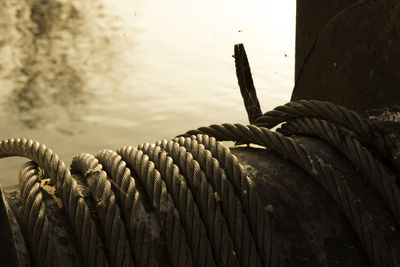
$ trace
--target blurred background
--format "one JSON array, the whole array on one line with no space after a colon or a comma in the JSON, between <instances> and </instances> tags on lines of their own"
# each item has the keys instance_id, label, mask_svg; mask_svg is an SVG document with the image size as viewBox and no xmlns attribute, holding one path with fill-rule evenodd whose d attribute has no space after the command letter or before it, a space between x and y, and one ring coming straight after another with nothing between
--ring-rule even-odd
<instances>
[{"instance_id":1,"label":"blurred background","mask_svg":"<svg viewBox=\"0 0 400 267\"><path fill-rule=\"evenodd\" d=\"M94 153L103 148L114 149L124 145L131 145L171 138L188 130L215 123L247 123L247 116L240 93L234 68L233 47L235 43L244 43L249 60L262 111L267 111L290 100L294 82L295 0L272 1L268 0L112 0L3 0L0 16L0 139L19 137L35 139L49 147L68 165L76 154L83 152ZM20 158L0 159L0 183L4 186L16 184L19 167L28 160Z\"/></svg>"}]
</instances>

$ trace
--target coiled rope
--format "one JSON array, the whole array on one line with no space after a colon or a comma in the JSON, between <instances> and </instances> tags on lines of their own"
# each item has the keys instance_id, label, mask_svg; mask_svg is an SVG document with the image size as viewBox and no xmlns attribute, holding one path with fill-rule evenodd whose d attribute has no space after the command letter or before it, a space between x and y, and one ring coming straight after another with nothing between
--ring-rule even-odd
<instances>
[{"instance_id":1,"label":"coiled rope","mask_svg":"<svg viewBox=\"0 0 400 267\"><path fill-rule=\"evenodd\" d=\"M0 157L19 156L28 158L35 162L50 178L62 200L63 206L68 216L72 226L75 232L76 238L83 256L84 266L108 266L109 264L104 252L101 240L96 230L96 227L87 205L81 193L78 188L76 180L72 178L70 171L66 168L64 163L49 149L35 141L23 139L11 139L1 141L0 146ZM42 219L36 219L38 214L30 213L28 221L32 223L36 229L35 235L42 235L38 238L32 238L32 241L44 238L49 235L49 227L45 219L41 224ZM36 256L49 255L49 252L44 252ZM38 262L48 262L45 257ZM38 243L31 243L31 247L38 246ZM21 175L30 175L22 170ZM41 206L40 203L35 203L35 207ZM24 180L27 178L23 177L19 180ZM38 198L37 202L40 200L40 194ZM45 211L42 207L41 212ZM52 246L46 246L47 249Z\"/></svg>"},{"instance_id":2,"label":"coiled rope","mask_svg":"<svg viewBox=\"0 0 400 267\"><path fill-rule=\"evenodd\" d=\"M220 141L228 140L263 146L284 156L306 172L329 193L345 215L357 234L373 266L400 266L400 236L398 230L400 218L400 191L396 183L399 167L397 158L399 150L392 137L372 122L343 107L326 102L301 100L278 107L255 120L255 125L230 124L214 125L193 130L172 140L119 148L115 151L103 150L94 155L80 154L73 159L70 171L65 165L51 150L35 141L23 139L9 139L0 142L0 157L21 156L33 160L23 166L19 174L22 228L30 249L34 264L38 266L54 266L59 252L52 237L53 225L47 217L47 210L41 190L42 177L49 177L68 217L77 243L82 265L89 266L285 266L279 243L274 236L271 220L252 181L234 155ZM295 135L316 137L332 145L346 157L363 175L365 179L355 180L319 156ZM286 121L276 132L267 129ZM381 203L387 208L377 209L373 202ZM371 189L365 191L359 189L361 185Z\"/></svg>"},{"instance_id":3,"label":"coiled rope","mask_svg":"<svg viewBox=\"0 0 400 267\"><path fill-rule=\"evenodd\" d=\"M44 204L42 200L43 198L40 188L40 183L37 163L29 162L22 166L19 176L19 180L21 196L22 208L20 217L22 218L23 227L25 230L26 236L32 246L31 249L34 260L38 266L49 266L53 265L53 260L55 244L50 233L49 227L50 227L47 217Z\"/></svg>"},{"instance_id":4,"label":"coiled rope","mask_svg":"<svg viewBox=\"0 0 400 267\"><path fill-rule=\"evenodd\" d=\"M137 147L123 147L115 151L105 150L92 155L88 154L81 154L73 158L70 172L51 150L35 141L23 139L13 139L5 140L0 143L0 157L17 156L29 157L33 162L25 164L20 172L20 192L23 209L21 216L24 220L22 227L31 249L34 265L45 266L53 266L57 264L54 251L57 247L52 240L52 225L46 216L46 206L42 198L39 172L43 172L43 177L50 177L69 219L79 246L78 251L82 258L82 264L86 266L167 266L264 266L270 262L271 239L268 215L263 211L259 199L250 179L239 166L236 158L224 147L213 138L199 136L185 139L181 138L171 141L161 141L156 144L144 144ZM203 144L198 145L196 139L206 144L213 152L209 151ZM278 264L277 251L274 250L276 266ZM220 164L213 154L225 161ZM253 214L255 218L248 218L247 214ZM262 233L261 238L256 231ZM184 145L191 146L186 149Z\"/></svg>"},{"instance_id":5,"label":"coiled rope","mask_svg":"<svg viewBox=\"0 0 400 267\"><path fill-rule=\"evenodd\" d=\"M398 173L398 158L399 148L391 137L368 120L345 108L328 102L300 100L302 101L292 102L266 113L255 121L256 125L226 124L209 126L187 132L186 135L206 134L212 136L221 141L227 140L250 144L251 143L263 146L280 154L294 163L309 174L330 193L351 223L366 251L373 266L400 266L400 236L398 231L400 206L399 188L394 173ZM371 187L378 192L391 212L377 211L368 203L371 196L363 196L353 185L359 181L349 181L340 170L336 169L309 151L304 145L300 144L294 139L268 129L273 127L283 122L287 122L279 131L288 135L297 134L307 134L323 139L344 153L363 174ZM382 154L375 156L365 147L360 142L377 149ZM391 169L391 164L384 166L380 159L388 159L395 167ZM355 137L360 137L358 142Z\"/></svg>"}]
</instances>

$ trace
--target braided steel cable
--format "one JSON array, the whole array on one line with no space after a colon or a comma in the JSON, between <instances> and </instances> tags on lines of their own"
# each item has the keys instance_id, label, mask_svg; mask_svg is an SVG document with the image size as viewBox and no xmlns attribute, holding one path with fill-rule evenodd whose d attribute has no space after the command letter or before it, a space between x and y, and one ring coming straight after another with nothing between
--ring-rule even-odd
<instances>
[{"instance_id":1,"label":"braided steel cable","mask_svg":"<svg viewBox=\"0 0 400 267\"><path fill-rule=\"evenodd\" d=\"M360 142L356 139L345 134L341 128L327 121L313 118L305 118L290 121L283 125L281 130L277 130L285 133L313 135L320 138L331 144L340 151L361 171L371 184L385 201L387 206L391 210L395 217L398 225L400 225L400 190L396 183L396 178L380 161L376 159L368 149L360 144Z\"/></svg>"},{"instance_id":2,"label":"braided steel cable","mask_svg":"<svg viewBox=\"0 0 400 267\"><path fill-rule=\"evenodd\" d=\"M144 144L137 147L145 153L146 153L161 171L163 176L170 177L169 183L180 183L179 188L184 188L194 196L194 203L190 205L197 205L200 212L199 217L201 222L207 231L208 239L214 255L218 266L240 266L234 246L232 238L228 231L227 222L223 216L219 198L214 192L205 175L190 155L184 155L184 158L174 157L177 154L167 154L167 150L161 146L157 146L158 142L154 145ZM185 177L179 175L180 171ZM173 174L177 175L175 179ZM173 184L169 185L174 188ZM175 162L178 166L174 164Z\"/></svg>"},{"instance_id":3,"label":"braided steel cable","mask_svg":"<svg viewBox=\"0 0 400 267\"><path fill-rule=\"evenodd\" d=\"M147 211L143 204L148 202L145 195L146 193L138 190L137 181L133 177L130 170L120 156L115 152L111 150L103 150L98 152L94 155L102 165L103 169L107 172L108 177L115 186L116 195L120 204L130 238L131 247L133 250L136 266L145 267L155 267L168 265L163 258L165 242L159 234L160 230L160 226L153 210Z\"/></svg>"},{"instance_id":4,"label":"braided steel cable","mask_svg":"<svg viewBox=\"0 0 400 267\"><path fill-rule=\"evenodd\" d=\"M243 211L241 202L236 195L233 186L227 179L224 170L219 165L218 161L212 157L210 150L205 151L203 145L203 157L204 161L198 161L195 157L195 153L190 153L186 151L185 147L176 142L163 140L155 143L171 155L174 161L178 163L184 174L187 178L187 181L191 179L189 170L199 166L204 173L206 178L211 185L213 191L215 196L222 207L222 211L230 231L234 246L242 266L261 266L261 260L252 234L249 228L247 219ZM197 166L192 165L196 163Z\"/></svg>"},{"instance_id":5,"label":"braided steel cable","mask_svg":"<svg viewBox=\"0 0 400 267\"><path fill-rule=\"evenodd\" d=\"M178 143L186 148L193 155L195 159L200 161L204 166L206 161L205 152L206 150L211 152L211 156L219 162L220 166L224 169L227 178L233 185L237 195L242 203L244 211L248 219L250 228L257 243L258 250L261 254L262 260L264 266L279 266L279 246L273 246L271 243L273 239L271 226L269 217L264 208L258 193L256 192L254 182L246 175L245 171L238 161L236 157L230 152L229 148L225 147L221 142L217 142L215 138L207 135L202 135L198 134L186 138L182 137L173 139L173 141Z\"/></svg>"},{"instance_id":6,"label":"braided steel cable","mask_svg":"<svg viewBox=\"0 0 400 267\"><path fill-rule=\"evenodd\" d=\"M271 128L283 122L297 118L312 117L323 119L334 122L353 131L363 138L367 142L369 146L376 148L385 158L391 162L398 171L400 171L399 152L399 148L390 136L376 126L373 122L362 117L355 112L342 106L327 102L315 100L300 100L298 101L294 101L278 107L271 111L265 113L254 122L255 125L262 127Z\"/></svg>"},{"instance_id":7,"label":"braided steel cable","mask_svg":"<svg viewBox=\"0 0 400 267\"><path fill-rule=\"evenodd\" d=\"M188 132L185 136L168 141L159 141L154 144L143 144L136 147L122 147L116 151L104 150L93 155L81 154L73 159L71 170L84 174L74 176L50 149L31 140L21 139L8 139L0 142L0 157L21 156L34 160L21 168L19 179L20 187L22 228L24 235L28 240L34 264L40 266L53 266L59 261L57 243L52 237L53 229L46 214L50 210L44 203L40 185L39 171L50 177L70 221L85 266L202 266L284 266L283 257L279 249L281 245L273 240L272 224L252 181L247 175L235 156L216 139L258 144L273 150L294 163L311 176L326 190L348 219L359 238L373 266L400 266L400 190L396 184L396 173L383 163L373 149L397 164L397 148L389 135L377 128L373 123L342 107L325 102L313 101L298 101L278 108L264 115L257 123L270 127L287 120L279 131L284 133L316 136L330 144L346 156L357 169L339 169L337 162L330 164L321 153L302 137L289 138L265 128L252 125L233 124L213 125ZM97 206L90 210L88 205L92 200L89 191ZM388 147L392 147L391 155L385 152Z\"/></svg>"},{"instance_id":8,"label":"braided steel cable","mask_svg":"<svg viewBox=\"0 0 400 267\"><path fill-rule=\"evenodd\" d=\"M194 266L193 259L190 248L188 238L182 225L179 213L174 205L173 199L167 189L167 185L163 180L160 173L155 167L154 163L150 161L148 156L143 153L142 151L132 147L122 147L116 151L126 163L129 168L135 173L142 183L159 218L164 236L165 236L167 249L172 265L177 267L184 266Z\"/></svg>"},{"instance_id":9,"label":"braided steel cable","mask_svg":"<svg viewBox=\"0 0 400 267\"><path fill-rule=\"evenodd\" d=\"M215 256L212 249L203 220L201 218L198 205L195 201L191 190L188 186L178 167L173 162L172 158L168 156L165 151L161 151L160 147L153 144L151 145L147 143L138 146L137 148L147 155L152 162L154 162L155 166L160 173L173 199L178 211L179 211L186 234L188 236L195 266L217 266L215 260Z\"/></svg>"},{"instance_id":10,"label":"braided steel cable","mask_svg":"<svg viewBox=\"0 0 400 267\"><path fill-rule=\"evenodd\" d=\"M101 166L96 158L89 154L83 153L74 157L72 161L71 168L71 173L80 173L82 174L96 205L96 209L99 216L101 226L104 234L105 244L109 254L111 266L134 266L130 248L126 232L126 228L122 220L119 208L116 202L116 198L111 188L111 184L107 178L107 174L103 171Z\"/></svg>"},{"instance_id":11,"label":"braided steel cable","mask_svg":"<svg viewBox=\"0 0 400 267\"><path fill-rule=\"evenodd\" d=\"M222 125L214 125L187 132L188 135L201 133L206 134L216 134L220 140L241 141L239 142L253 143L267 147L289 159L309 174L329 192L336 201L353 226L370 258L371 263L375 266L396 266L400 265L400 254L398 229L394 225L382 223L378 216L373 215L374 212L367 208L363 203L357 192L351 189L341 173L310 154L305 148L299 145L291 139L262 127L253 126L253 125L246 126L238 124L224 124Z\"/></svg>"},{"instance_id":12,"label":"braided steel cable","mask_svg":"<svg viewBox=\"0 0 400 267\"><path fill-rule=\"evenodd\" d=\"M19 176L20 193L22 206L21 215L23 223L22 224L22 228L27 238L32 251L32 255L37 266L55 266L54 256L55 256L54 252L55 244L51 234L51 225L48 220L45 206L42 200L43 198L40 188L39 170L37 164L31 161L24 164L20 169Z\"/></svg>"},{"instance_id":13,"label":"braided steel cable","mask_svg":"<svg viewBox=\"0 0 400 267\"><path fill-rule=\"evenodd\" d=\"M74 230L75 235L82 252L85 266L109 266L108 261L103 250L102 242L96 230L95 224L92 218L88 207L84 199L77 186L76 182L71 176L70 171L66 168L64 163L52 151L36 141L17 138L19 139L11 139L0 141L0 158L14 156L19 156L28 158L37 163L45 172L50 178L58 193L61 197L62 202Z\"/></svg>"}]
</instances>

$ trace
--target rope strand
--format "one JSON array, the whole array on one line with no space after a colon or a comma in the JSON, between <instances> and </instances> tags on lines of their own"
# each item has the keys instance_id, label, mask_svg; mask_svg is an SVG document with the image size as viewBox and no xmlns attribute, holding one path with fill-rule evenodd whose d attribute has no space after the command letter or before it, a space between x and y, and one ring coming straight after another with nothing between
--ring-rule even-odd
<instances>
[{"instance_id":1,"label":"rope strand","mask_svg":"<svg viewBox=\"0 0 400 267\"><path fill-rule=\"evenodd\" d=\"M193 130L173 140L120 148L115 151L103 150L94 155L80 154L73 159L70 171L60 159L49 149L35 141L24 139L8 139L0 142L0 157L20 156L33 160L22 167L19 177L21 206L20 213L22 229L32 255L32 262L38 266L56 266L58 259L57 245L52 235L53 228L42 192L39 170L44 170L44 176L49 177L69 219L84 266L138 266L143 267L178 266L284 266L287 249L282 249L281 233L274 235L273 221L266 211L253 178L248 176L236 157L220 141L227 140L263 146L276 152L296 165L312 177L332 198L347 218L358 237L373 266L400 266L400 189L396 182L400 165L398 160L399 149L390 135L370 121L343 107L326 102L301 100L278 107L258 118L253 125L231 124L213 125ZM350 167L344 169L336 162L331 162L316 148L308 144L321 142L303 136L316 137L326 143L326 152L333 147L339 151ZM268 129L284 122L276 133Z\"/></svg>"}]
</instances>

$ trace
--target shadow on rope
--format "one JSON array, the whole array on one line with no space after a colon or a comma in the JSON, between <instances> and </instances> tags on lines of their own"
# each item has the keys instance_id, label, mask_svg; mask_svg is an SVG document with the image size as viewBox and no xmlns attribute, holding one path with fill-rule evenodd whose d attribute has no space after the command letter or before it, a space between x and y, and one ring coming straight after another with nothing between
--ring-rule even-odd
<instances>
[{"instance_id":1,"label":"shadow on rope","mask_svg":"<svg viewBox=\"0 0 400 267\"><path fill-rule=\"evenodd\" d=\"M231 124L213 125L190 131L173 139L101 151L93 155L82 153L74 158L69 169L50 149L35 141L24 139L9 139L0 142L0 157L21 156L31 160L20 169L18 188L2 189L0 213L2 249L0 253L9 266L25 265L44 266L232 266L400 266L400 238L398 230L400 219L400 192L398 180L399 166L398 161L399 139L395 124L362 117L349 109L327 102L302 100L289 103L262 114L255 92L243 45L236 45L235 56L239 82L251 125ZM220 142L226 140L246 144L229 149Z\"/></svg>"}]
</instances>

